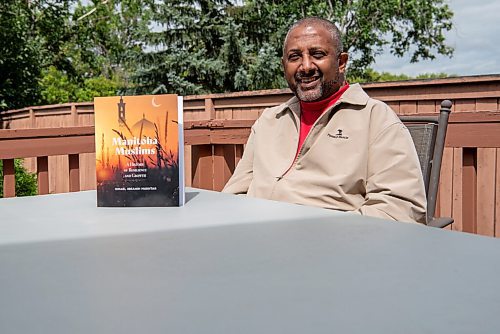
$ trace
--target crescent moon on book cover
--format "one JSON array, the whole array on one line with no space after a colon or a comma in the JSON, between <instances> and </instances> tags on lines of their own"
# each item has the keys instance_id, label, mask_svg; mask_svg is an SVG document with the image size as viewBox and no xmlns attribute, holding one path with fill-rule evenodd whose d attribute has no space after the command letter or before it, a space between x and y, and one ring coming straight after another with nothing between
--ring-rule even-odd
<instances>
[{"instance_id":1,"label":"crescent moon on book cover","mask_svg":"<svg viewBox=\"0 0 500 334\"><path fill-rule=\"evenodd\" d=\"M152 106L155 107L160 107L161 105L162 104L157 104L155 100L155 97L153 97L152 102Z\"/></svg>"}]
</instances>

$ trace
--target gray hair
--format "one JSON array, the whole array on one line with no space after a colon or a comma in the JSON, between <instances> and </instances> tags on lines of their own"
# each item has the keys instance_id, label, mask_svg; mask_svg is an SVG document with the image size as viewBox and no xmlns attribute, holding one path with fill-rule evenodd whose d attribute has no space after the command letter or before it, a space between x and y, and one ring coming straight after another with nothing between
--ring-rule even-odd
<instances>
[{"instance_id":1,"label":"gray hair","mask_svg":"<svg viewBox=\"0 0 500 334\"><path fill-rule=\"evenodd\" d=\"M318 17L307 17L300 20L296 22L289 28L283 44L283 54L284 56L286 42L291 31L300 26L310 26L314 25L323 27L325 29L330 33L333 40L335 44L336 49L339 54L344 51L343 50L342 37L340 32L336 25L330 21L326 19Z\"/></svg>"}]
</instances>

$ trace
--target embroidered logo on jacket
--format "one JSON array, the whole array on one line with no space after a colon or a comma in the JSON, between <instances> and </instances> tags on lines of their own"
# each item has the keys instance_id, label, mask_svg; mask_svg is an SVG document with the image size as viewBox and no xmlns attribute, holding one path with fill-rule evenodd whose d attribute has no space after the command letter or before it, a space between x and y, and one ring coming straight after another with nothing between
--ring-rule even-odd
<instances>
[{"instance_id":1,"label":"embroidered logo on jacket","mask_svg":"<svg viewBox=\"0 0 500 334\"><path fill-rule=\"evenodd\" d=\"M328 136L332 138L339 139L347 139L350 137L343 135L343 130L341 129L337 129L337 133L334 134L328 133Z\"/></svg>"}]
</instances>

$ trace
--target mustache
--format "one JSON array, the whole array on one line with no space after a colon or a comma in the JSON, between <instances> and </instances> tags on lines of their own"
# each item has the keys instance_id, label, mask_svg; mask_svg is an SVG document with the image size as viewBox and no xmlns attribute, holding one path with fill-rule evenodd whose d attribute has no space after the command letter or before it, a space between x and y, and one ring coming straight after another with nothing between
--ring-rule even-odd
<instances>
[{"instance_id":1,"label":"mustache","mask_svg":"<svg viewBox=\"0 0 500 334\"><path fill-rule=\"evenodd\" d=\"M297 80L301 80L304 78L318 77L322 77L322 73L318 70L314 70L316 71L306 73L304 72L300 72L295 75L295 79Z\"/></svg>"},{"instance_id":2,"label":"mustache","mask_svg":"<svg viewBox=\"0 0 500 334\"><path fill-rule=\"evenodd\" d=\"M307 73L303 72L300 72L295 75L295 79L296 81L300 81L305 78L317 77L321 78L323 75L322 71L316 70L315 71ZM340 81L338 77L328 82L328 84L333 85L331 84L336 84L340 83Z\"/></svg>"}]
</instances>

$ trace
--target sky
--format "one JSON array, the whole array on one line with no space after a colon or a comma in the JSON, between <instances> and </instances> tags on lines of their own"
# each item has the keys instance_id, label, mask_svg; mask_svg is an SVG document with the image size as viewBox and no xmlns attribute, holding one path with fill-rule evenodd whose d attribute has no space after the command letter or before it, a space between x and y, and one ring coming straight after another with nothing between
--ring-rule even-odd
<instances>
[{"instance_id":1,"label":"sky","mask_svg":"<svg viewBox=\"0 0 500 334\"><path fill-rule=\"evenodd\" d=\"M454 14L453 22L454 26L446 35L446 43L455 48L453 57L437 56L435 60L420 61L413 64L409 62L409 57L398 58L386 52L376 58L376 63L372 66L376 71L406 74L412 76L425 73L443 73L461 75L473 75L500 74L500 1L496 0L449 0L448 3Z\"/></svg>"}]
</instances>

